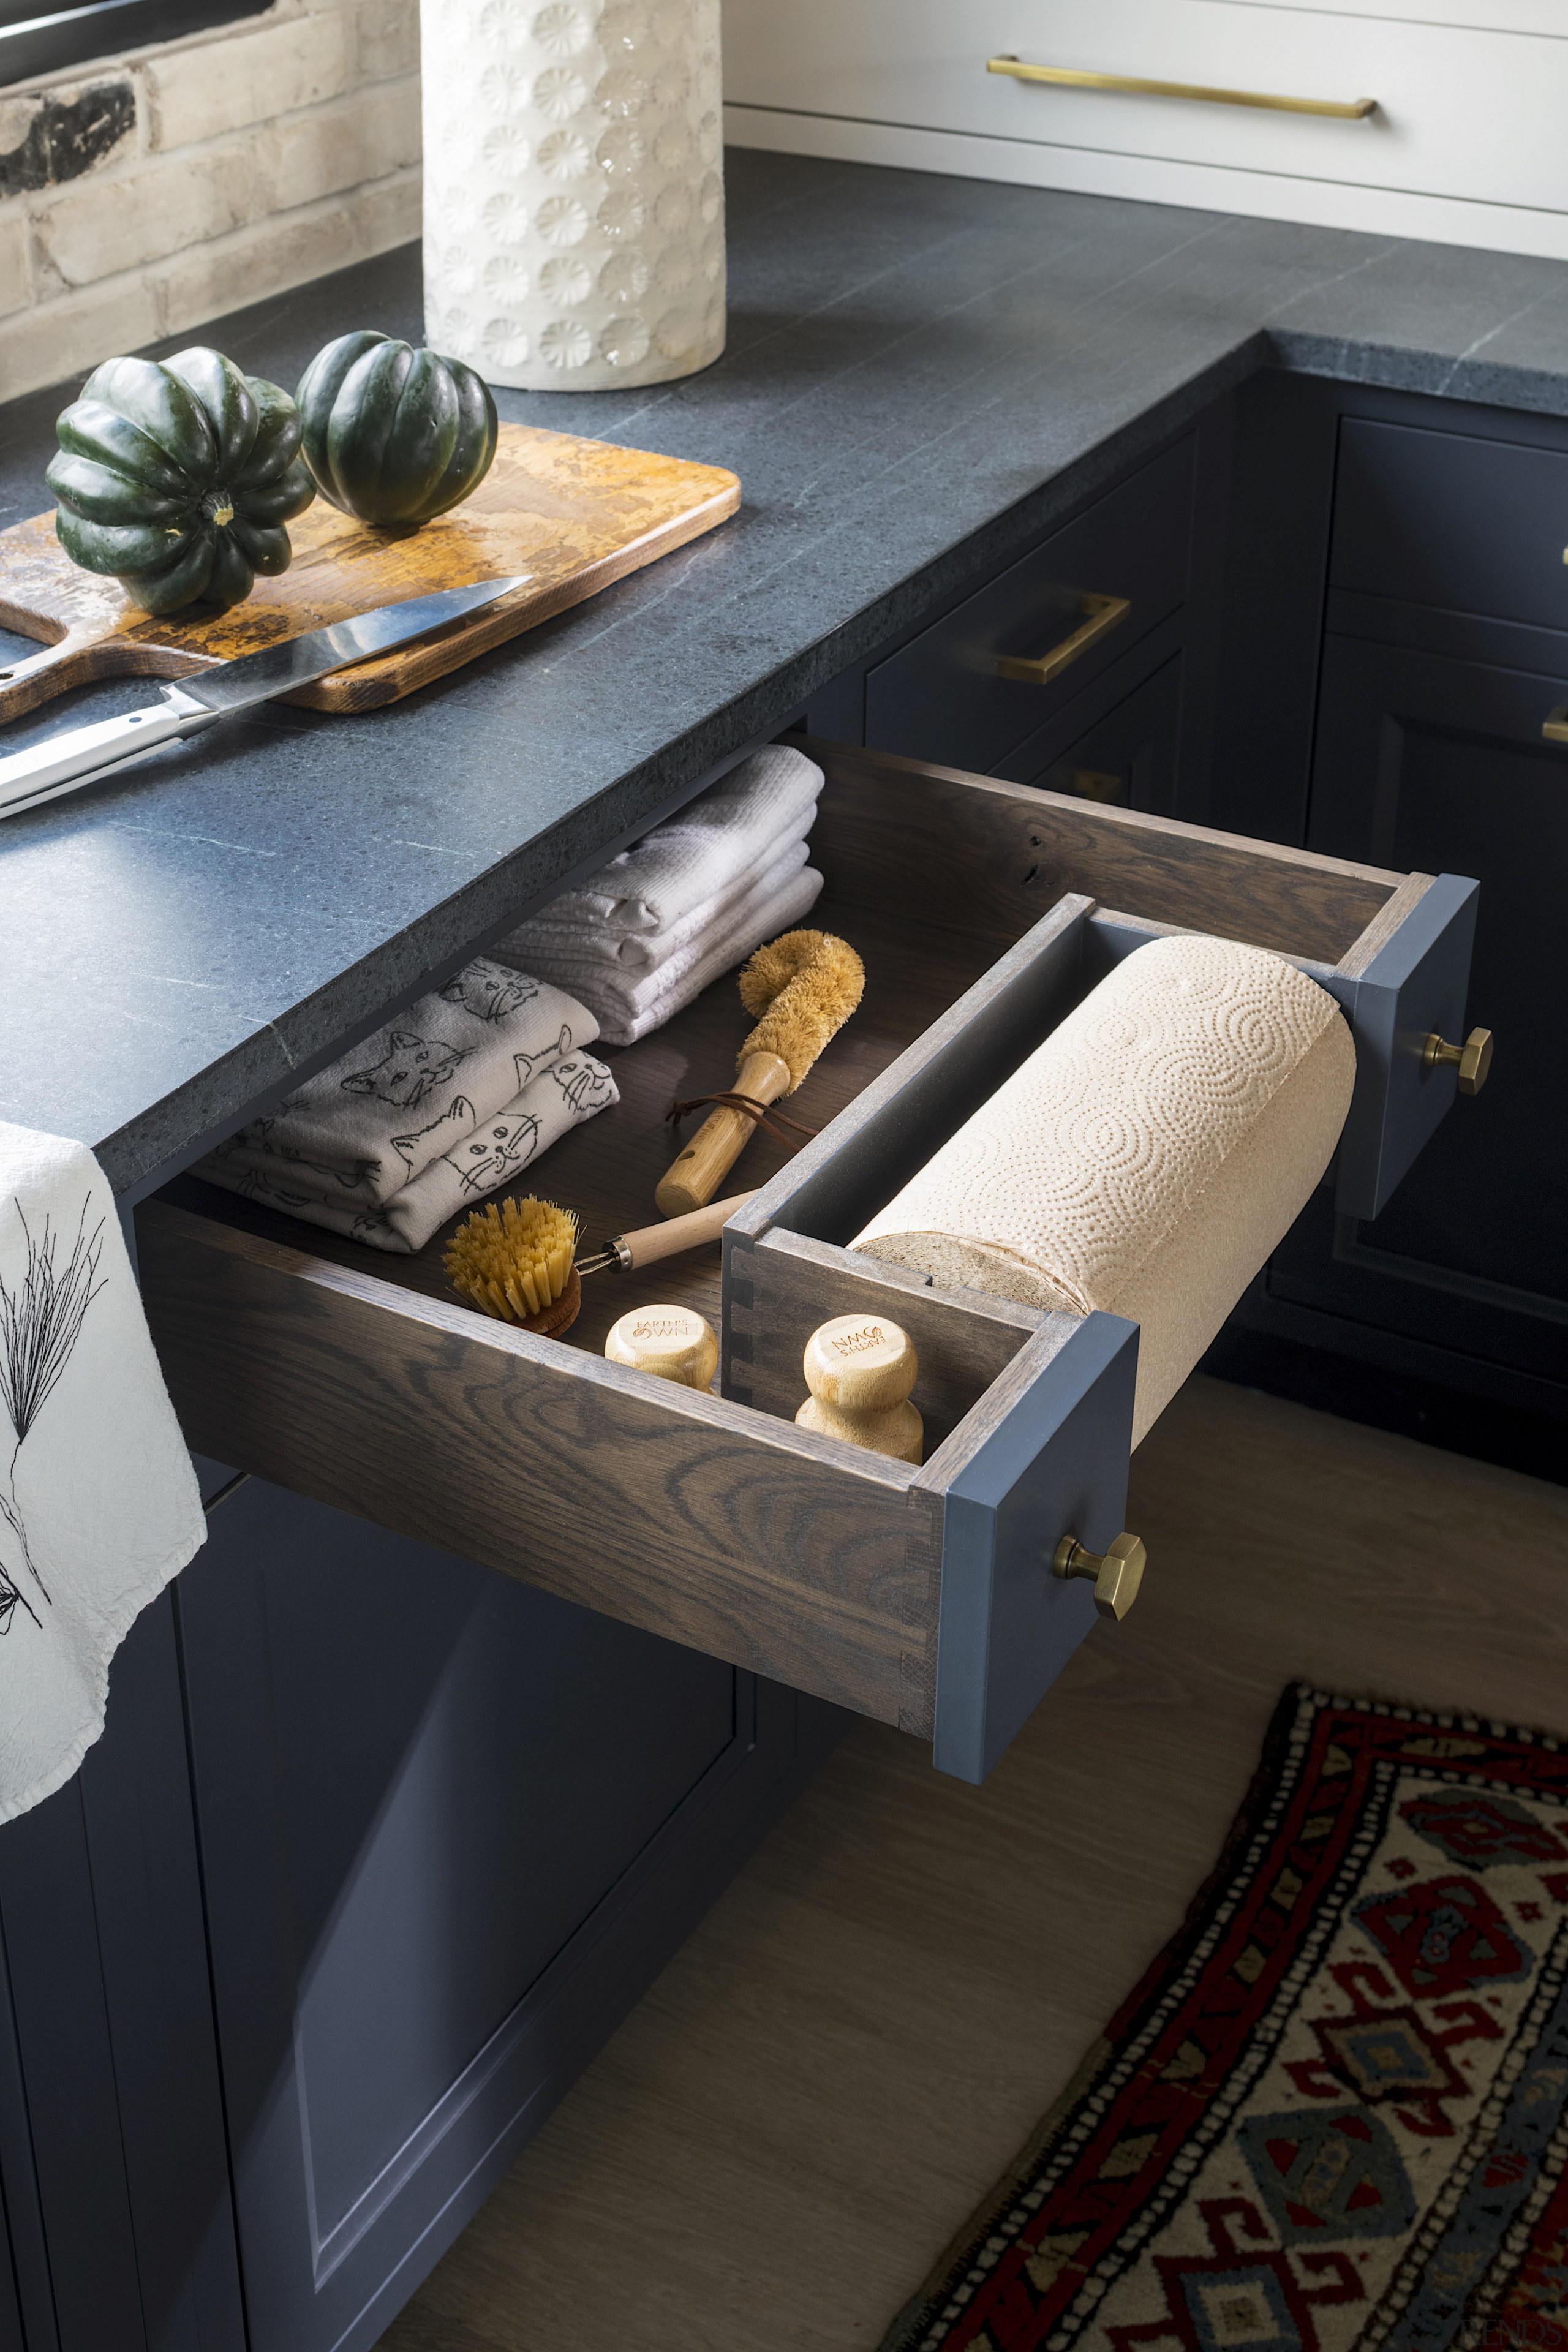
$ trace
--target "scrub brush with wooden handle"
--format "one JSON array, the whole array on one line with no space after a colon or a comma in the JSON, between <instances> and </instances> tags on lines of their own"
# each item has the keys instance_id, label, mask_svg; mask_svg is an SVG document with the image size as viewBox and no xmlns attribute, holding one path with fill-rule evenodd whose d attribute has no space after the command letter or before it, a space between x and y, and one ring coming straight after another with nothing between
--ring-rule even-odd
<instances>
[{"instance_id":1,"label":"scrub brush with wooden handle","mask_svg":"<svg viewBox=\"0 0 1568 2352\"><path fill-rule=\"evenodd\" d=\"M579 1232L575 1215L530 1195L521 1201L512 1198L473 1213L453 1236L443 1259L446 1273L459 1294L485 1313L544 1336L559 1335L575 1319L581 1305L581 1284L574 1261Z\"/></svg>"},{"instance_id":2,"label":"scrub brush with wooden handle","mask_svg":"<svg viewBox=\"0 0 1568 2352\"><path fill-rule=\"evenodd\" d=\"M655 1202L666 1218L684 1215L709 1204L722 1180L770 1105L798 1088L826 1046L862 1001L865 977L861 958L848 943L833 934L800 929L758 949L741 973L740 992L745 1009L760 1018L737 1055L737 1081L733 1091L676 1104L668 1117L674 1121L704 1101L717 1106L656 1188Z\"/></svg>"}]
</instances>

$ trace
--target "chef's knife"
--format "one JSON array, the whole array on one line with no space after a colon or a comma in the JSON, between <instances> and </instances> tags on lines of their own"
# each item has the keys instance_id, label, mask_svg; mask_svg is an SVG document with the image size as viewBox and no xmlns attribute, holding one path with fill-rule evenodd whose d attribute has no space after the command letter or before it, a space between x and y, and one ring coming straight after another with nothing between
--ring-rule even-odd
<instances>
[{"instance_id":1,"label":"chef's knife","mask_svg":"<svg viewBox=\"0 0 1568 2352\"><path fill-rule=\"evenodd\" d=\"M0 819L137 762L168 743L201 731L226 716L307 685L345 666L387 651L481 607L525 583L530 574L482 581L388 604L188 676L163 688L160 701L148 709L66 731L27 751L0 758Z\"/></svg>"}]
</instances>

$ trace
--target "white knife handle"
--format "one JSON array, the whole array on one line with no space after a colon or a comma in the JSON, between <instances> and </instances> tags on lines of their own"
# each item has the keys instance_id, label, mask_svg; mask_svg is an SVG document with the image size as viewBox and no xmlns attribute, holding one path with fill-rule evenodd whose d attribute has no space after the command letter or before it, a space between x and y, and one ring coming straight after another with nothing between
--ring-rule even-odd
<instances>
[{"instance_id":1,"label":"white knife handle","mask_svg":"<svg viewBox=\"0 0 1568 2352\"><path fill-rule=\"evenodd\" d=\"M162 701L149 709L72 730L26 751L0 758L0 817L58 793L104 770L135 760L163 743L192 731L206 719L194 720L190 713Z\"/></svg>"}]
</instances>

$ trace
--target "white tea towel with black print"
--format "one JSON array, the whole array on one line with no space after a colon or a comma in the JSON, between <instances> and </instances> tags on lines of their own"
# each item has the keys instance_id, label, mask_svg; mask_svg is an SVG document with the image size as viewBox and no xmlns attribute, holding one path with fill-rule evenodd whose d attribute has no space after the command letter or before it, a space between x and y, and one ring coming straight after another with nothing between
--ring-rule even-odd
<instances>
[{"instance_id":1,"label":"white tea towel with black print","mask_svg":"<svg viewBox=\"0 0 1568 2352\"><path fill-rule=\"evenodd\" d=\"M153 1351L110 1187L90 1150L77 1142L0 1122L0 1822L26 1811L62 1786L102 1732L110 1658L139 1612L194 1555L206 1536L197 1482Z\"/></svg>"},{"instance_id":2,"label":"white tea towel with black print","mask_svg":"<svg viewBox=\"0 0 1568 2352\"><path fill-rule=\"evenodd\" d=\"M518 1179L563 1134L620 1099L609 1068L589 1054L572 1054L549 1064L511 1101L484 1121L455 1151L435 1161L380 1209L357 1211L330 1200L278 1195L274 1202L295 1217L396 1255L417 1252L447 1219ZM199 1171L211 1181L228 1182L209 1160Z\"/></svg>"},{"instance_id":3,"label":"white tea towel with black print","mask_svg":"<svg viewBox=\"0 0 1568 2352\"><path fill-rule=\"evenodd\" d=\"M317 1198L354 1214L380 1208L437 1160L464 1143L550 1062L592 1043L600 1033L596 1019L576 998L525 972L481 958L285 1097L276 1111L248 1123L194 1171L266 1203L296 1212L300 1197Z\"/></svg>"}]
</instances>

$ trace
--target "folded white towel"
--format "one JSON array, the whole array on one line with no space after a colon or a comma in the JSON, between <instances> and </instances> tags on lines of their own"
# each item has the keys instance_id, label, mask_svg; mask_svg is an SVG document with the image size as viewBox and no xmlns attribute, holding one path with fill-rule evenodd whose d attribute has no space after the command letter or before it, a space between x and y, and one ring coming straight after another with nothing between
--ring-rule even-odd
<instances>
[{"instance_id":1,"label":"folded white towel","mask_svg":"<svg viewBox=\"0 0 1568 2352\"><path fill-rule=\"evenodd\" d=\"M807 863L809 848L795 816L777 838L759 850L753 868L664 931L629 935L611 930L600 920L555 921L550 909L520 927L494 950L501 958L536 971L570 988L574 984L571 975L580 971L590 977L612 972L637 981L663 969L683 950L700 948L720 933L747 895L764 887L776 887Z\"/></svg>"},{"instance_id":2,"label":"folded white towel","mask_svg":"<svg viewBox=\"0 0 1568 2352\"><path fill-rule=\"evenodd\" d=\"M748 918L688 963L679 977L668 981L663 992L649 1001L640 986L627 987L611 976L600 981L575 974L574 985L598 1016L603 1041L622 1047L658 1029L695 999L712 982L741 964L761 943L800 923L810 911L823 887L823 875L808 866L795 873L763 904L754 906Z\"/></svg>"},{"instance_id":3,"label":"folded white towel","mask_svg":"<svg viewBox=\"0 0 1568 2352\"><path fill-rule=\"evenodd\" d=\"M153 1352L110 1192L92 1152L79 1143L0 1123L0 1821L11 1820L60 1788L102 1731L110 1660L136 1616L204 1543L206 1529L195 1477Z\"/></svg>"},{"instance_id":4,"label":"folded white towel","mask_svg":"<svg viewBox=\"0 0 1568 2352\"><path fill-rule=\"evenodd\" d=\"M477 1128L455 1151L434 1161L380 1208L357 1211L346 1202L290 1186L288 1167L238 1169L213 1155L195 1171L206 1180L308 1222L388 1252L411 1255L421 1248L449 1217L516 1178L565 1133L620 1099L614 1080L605 1066L588 1054L572 1054L547 1065L514 1098Z\"/></svg>"},{"instance_id":5,"label":"folded white towel","mask_svg":"<svg viewBox=\"0 0 1568 2352\"><path fill-rule=\"evenodd\" d=\"M548 919L558 924L594 924L618 934L662 933L757 869L759 854L809 829L824 772L797 750L771 744L744 761L714 786L552 905Z\"/></svg>"},{"instance_id":6,"label":"folded white towel","mask_svg":"<svg viewBox=\"0 0 1568 2352\"><path fill-rule=\"evenodd\" d=\"M788 884L805 866L808 852L805 842L795 842L763 875L738 887L716 907L711 921L648 969L591 961L574 948L549 957L532 941L530 950L535 966L542 966L554 982L598 1003L611 1003L626 1019L633 1019L671 992L689 972L714 954L728 953L734 940L750 937L758 923L765 927Z\"/></svg>"},{"instance_id":7,"label":"folded white towel","mask_svg":"<svg viewBox=\"0 0 1568 2352\"><path fill-rule=\"evenodd\" d=\"M598 1024L578 999L509 965L480 959L282 1100L276 1111L247 1124L200 1164L195 1172L238 1190L235 1179L249 1171L293 1194L329 1198L351 1215L384 1205L437 1160L459 1147L549 1063L594 1041Z\"/></svg>"}]
</instances>

